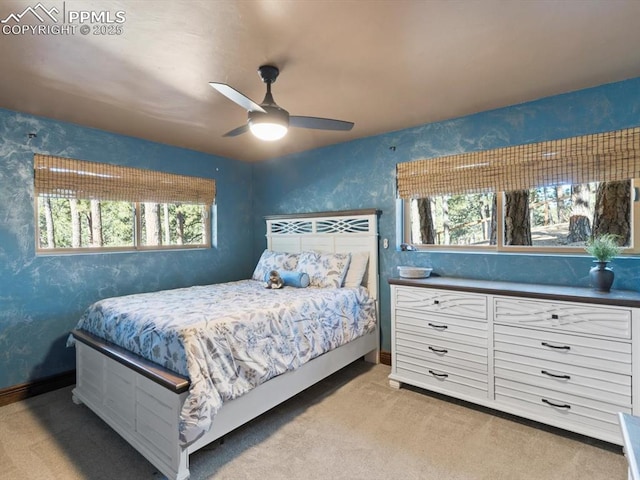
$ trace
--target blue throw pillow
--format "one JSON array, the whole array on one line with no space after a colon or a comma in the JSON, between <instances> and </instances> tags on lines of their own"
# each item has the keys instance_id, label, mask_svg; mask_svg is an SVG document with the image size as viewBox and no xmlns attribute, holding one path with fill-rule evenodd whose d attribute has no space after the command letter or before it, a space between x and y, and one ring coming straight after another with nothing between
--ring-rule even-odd
<instances>
[{"instance_id":1,"label":"blue throw pillow","mask_svg":"<svg viewBox=\"0 0 640 480\"><path fill-rule=\"evenodd\" d=\"M308 274L304 272L282 270L278 270L278 272L283 281L285 286L289 286L299 288L304 288L308 287L310 283L310 279ZM268 282L268 273L264 280Z\"/></svg>"}]
</instances>

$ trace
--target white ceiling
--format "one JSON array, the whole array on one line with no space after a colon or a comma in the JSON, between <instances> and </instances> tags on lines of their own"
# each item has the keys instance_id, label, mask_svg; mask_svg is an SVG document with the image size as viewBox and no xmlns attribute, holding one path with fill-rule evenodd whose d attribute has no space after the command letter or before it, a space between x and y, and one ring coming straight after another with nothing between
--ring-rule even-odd
<instances>
[{"instance_id":1,"label":"white ceiling","mask_svg":"<svg viewBox=\"0 0 640 480\"><path fill-rule=\"evenodd\" d=\"M126 12L121 35L2 35L0 39L1 78L0 107L242 160L254 161L533 100L538 98L640 76L640 0L415 0L385 0L121 1L40 0L44 7L68 11ZM207 85L211 81L227 83L259 103L266 90L256 71L260 64L275 64L282 71L272 90L276 101L293 115L319 116L356 122L351 132L291 129L285 138L275 143L261 142L249 134L223 139L222 134L246 122L246 112ZM0 19L36 6L39 0L3 0L0 4ZM40 24L28 12L20 24Z\"/></svg>"}]
</instances>

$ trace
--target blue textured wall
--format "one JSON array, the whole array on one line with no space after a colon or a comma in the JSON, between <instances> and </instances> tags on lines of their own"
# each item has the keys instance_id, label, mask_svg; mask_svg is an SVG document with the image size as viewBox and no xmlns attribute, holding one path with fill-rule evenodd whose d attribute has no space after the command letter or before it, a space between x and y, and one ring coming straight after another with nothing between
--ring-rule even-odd
<instances>
[{"instance_id":1,"label":"blue textured wall","mask_svg":"<svg viewBox=\"0 0 640 480\"><path fill-rule=\"evenodd\" d=\"M73 349L66 349L63 342L88 303L107 296L248 278L265 244L263 215L273 214L376 207L383 212L380 218L380 236L395 244L395 166L397 162L618 129L640 124L640 78L448 121L426 125L271 160L254 166L226 159L0 109L0 389L74 368ZM35 257L32 161L35 152L213 178L217 179L218 246L206 250ZM398 252L392 248L381 251L381 312L383 349L389 350L390 305L387 279L395 274L396 265L431 265L442 275L567 285L586 285L591 259L586 256L548 256L486 253ZM615 259L616 288L640 290L640 258ZM27 133L36 131L38 138L28 140Z\"/></svg>"},{"instance_id":2,"label":"blue textured wall","mask_svg":"<svg viewBox=\"0 0 640 480\"><path fill-rule=\"evenodd\" d=\"M391 245L395 245L395 165L399 162L528 143L624 128L640 125L640 78L638 78L501 109L367 138L275 159L256 166L255 198L254 255L255 259L265 246L260 215L378 207L383 213L380 220L381 239L388 238ZM398 252L391 247L387 250L380 249L382 348L390 351L390 310L388 278L396 275L396 265L431 265L439 275L548 284L588 286L587 276L592 260L585 255L562 256L484 253ZM640 258L618 258L613 263L616 276L614 288L640 290Z\"/></svg>"},{"instance_id":3,"label":"blue textured wall","mask_svg":"<svg viewBox=\"0 0 640 480\"><path fill-rule=\"evenodd\" d=\"M75 369L74 350L64 346L68 333L75 325L85 307L95 300L109 296L248 278L253 269L252 240L245 227L253 221L251 199L252 166L236 161L4 110L0 110L0 388ZM42 153L217 179L218 243L216 248L197 250L117 253L64 256L35 256L33 177L33 153ZM37 132L37 138L28 139L28 132Z\"/></svg>"}]
</instances>

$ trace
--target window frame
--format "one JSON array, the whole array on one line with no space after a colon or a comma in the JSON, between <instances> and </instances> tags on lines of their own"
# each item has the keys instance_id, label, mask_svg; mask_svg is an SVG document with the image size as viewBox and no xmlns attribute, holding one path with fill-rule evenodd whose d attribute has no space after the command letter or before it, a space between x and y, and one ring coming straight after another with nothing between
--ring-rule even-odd
<instances>
[{"instance_id":1,"label":"window frame","mask_svg":"<svg viewBox=\"0 0 640 480\"><path fill-rule=\"evenodd\" d=\"M203 219L205 223L203 230L207 232L206 243L196 244L168 245L141 245L142 220L140 214L142 202L130 202L132 205L133 226L132 224L134 244L130 246L108 247L95 247L91 246L83 247L66 247L44 248L40 246L40 236L41 232L39 218L39 213L38 204L39 196L35 195L34 200L35 238L35 252L37 256L58 255L94 254L107 253L119 253L143 251L189 250L198 249L208 249L213 247L212 210L215 205L208 205L202 204L204 211Z\"/></svg>"},{"instance_id":2,"label":"window frame","mask_svg":"<svg viewBox=\"0 0 640 480\"><path fill-rule=\"evenodd\" d=\"M403 236L398 244L409 245L416 251L444 251L469 253L473 252L510 253L544 255L548 254L557 255L569 255L586 254L584 247L571 247L523 245L504 245L504 192L498 191L496 201L496 213L498 220L496 224L496 245L444 245L422 244L412 242L410 199L398 199L399 206L397 216L400 227L397 232ZM640 188L640 179L633 179L631 183L631 227L630 246L623 247L622 255L640 255L640 199L638 195Z\"/></svg>"}]
</instances>

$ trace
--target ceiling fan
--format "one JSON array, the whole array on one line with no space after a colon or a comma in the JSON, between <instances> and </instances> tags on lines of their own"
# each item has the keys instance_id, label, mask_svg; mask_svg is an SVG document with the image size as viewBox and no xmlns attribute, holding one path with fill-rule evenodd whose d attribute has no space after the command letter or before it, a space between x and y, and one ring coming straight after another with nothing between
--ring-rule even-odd
<instances>
[{"instance_id":1,"label":"ceiling fan","mask_svg":"<svg viewBox=\"0 0 640 480\"><path fill-rule=\"evenodd\" d=\"M288 112L276 104L271 93L271 86L276 80L279 74L279 68L269 65L263 65L258 68L259 75L267 86L267 91L262 103L258 104L243 94L227 84L214 82L208 83L215 89L240 106L248 111L248 123L226 133L224 137L233 137L249 131L262 140L271 141L279 140L286 135L289 126L301 128L326 130L347 131L352 129L355 123L344 121L324 118L303 116L290 116Z\"/></svg>"}]
</instances>

